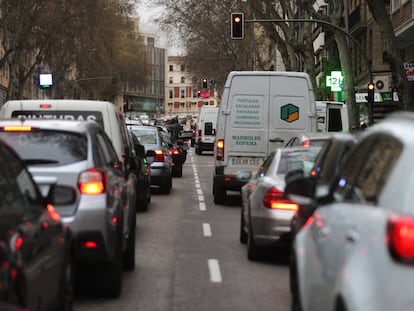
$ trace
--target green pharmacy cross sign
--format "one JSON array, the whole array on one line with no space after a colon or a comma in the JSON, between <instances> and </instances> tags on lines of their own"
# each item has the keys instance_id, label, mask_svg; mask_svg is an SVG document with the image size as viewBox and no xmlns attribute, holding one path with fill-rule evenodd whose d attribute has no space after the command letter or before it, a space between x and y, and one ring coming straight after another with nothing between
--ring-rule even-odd
<instances>
[{"instance_id":1,"label":"green pharmacy cross sign","mask_svg":"<svg viewBox=\"0 0 414 311\"><path fill-rule=\"evenodd\" d=\"M343 80L344 78L341 71L332 71L330 76L327 76L326 79L326 86L331 88L331 91L335 92L339 92L343 91Z\"/></svg>"}]
</instances>

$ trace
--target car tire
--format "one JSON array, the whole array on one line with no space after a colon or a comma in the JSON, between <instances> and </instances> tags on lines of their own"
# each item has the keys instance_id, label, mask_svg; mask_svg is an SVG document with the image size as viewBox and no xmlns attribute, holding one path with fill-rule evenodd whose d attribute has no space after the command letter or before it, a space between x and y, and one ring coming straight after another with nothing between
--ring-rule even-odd
<instances>
[{"instance_id":1,"label":"car tire","mask_svg":"<svg viewBox=\"0 0 414 311\"><path fill-rule=\"evenodd\" d=\"M201 148L197 147L196 148L196 154L198 155L202 155L202 151Z\"/></svg>"},{"instance_id":2,"label":"car tire","mask_svg":"<svg viewBox=\"0 0 414 311\"><path fill-rule=\"evenodd\" d=\"M290 282L291 300L291 311L300 311L302 310L299 296L299 291L297 275L295 256L294 257L293 249L291 252L289 264L289 278Z\"/></svg>"},{"instance_id":3,"label":"car tire","mask_svg":"<svg viewBox=\"0 0 414 311\"><path fill-rule=\"evenodd\" d=\"M138 199L137 202L136 210L137 212L139 211L144 212L148 210L149 204L150 203L151 191L150 187L147 187L146 192L143 199Z\"/></svg>"},{"instance_id":4,"label":"car tire","mask_svg":"<svg viewBox=\"0 0 414 311\"><path fill-rule=\"evenodd\" d=\"M241 210L240 227L240 242L243 244L247 244L248 239L248 235L244 229L245 225L245 223L243 215L243 210Z\"/></svg>"},{"instance_id":5,"label":"car tire","mask_svg":"<svg viewBox=\"0 0 414 311\"><path fill-rule=\"evenodd\" d=\"M131 226L130 233L128 237L127 246L126 250L124 251L123 258L123 268L128 271L133 271L135 268L135 242L136 238L135 234L136 228L136 223L134 222Z\"/></svg>"},{"instance_id":6,"label":"car tire","mask_svg":"<svg viewBox=\"0 0 414 311\"><path fill-rule=\"evenodd\" d=\"M74 262L71 254L68 254L65 259L65 262L63 267L62 272L61 278L59 284L59 292L56 303L57 310L68 311L72 311L74 308Z\"/></svg>"},{"instance_id":7,"label":"car tire","mask_svg":"<svg viewBox=\"0 0 414 311\"><path fill-rule=\"evenodd\" d=\"M221 187L217 186L217 185L215 182L213 186L214 199L214 203L217 204L224 204L226 200L226 189L224 189Z\"/></svg>"},{"instance_id":8,"label":"car tire","mask_svg":"<svg viewBox=\"0 0 414 311\"><path fill-rule=\"evenodd\" d=\"M252 230L251 221L249 221L248 229L247 250L247 256L250 261L255 261L259 259L259 249L255 243L254 238L253 232Z\"/></svg>"},{"instance_id":9,"label":"car tire","mask_svg":"<svg viewBox=\"0 0 414 311\"><path fill-rule=\"evenodd\" d=\"M181 163L179 166L175 166L175 168L173 176L176 177L182 177L182 174L183 166Z\"/></svg>"},{"instance_id":10,"label":"car tire","mask_svg":"<svg viewBox=\"0 0 414 311\"><path fill-rule=\"evenodd\" d=\"M162 189L160 189L163 194L169 194L171 190L172 186L172 176L170 176L168 180L163 183L160 188Z\"/></svg>"}]
</instances>

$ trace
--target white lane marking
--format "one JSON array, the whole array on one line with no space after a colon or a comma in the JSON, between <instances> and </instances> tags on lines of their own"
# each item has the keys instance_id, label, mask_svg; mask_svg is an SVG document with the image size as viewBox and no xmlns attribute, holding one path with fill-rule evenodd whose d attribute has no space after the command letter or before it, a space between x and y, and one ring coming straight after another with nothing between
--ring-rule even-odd
<instances>
[{"instance_id":1,"label":"white lane marking","mask_svg":"<svg viewBox=\"0 0 414 311\"><path fill-rule=\"evenodd\" d=\"M196 189L198 195L203 195L203 193L202 189Z\"/></svg>"},{"instance_id":2,"label":"white lane marking","mask_svg":"<svg viewBox=\"0 0 414 311\"><path fill-rule=\"evenodd\" d=\"M206 203L204 202L199 202L199 207L200 211L206 211Z\"/></svg>"},{"instance_id":3,"label":"white lane marking","mask_svg":"<svg viewBox=\"0 0 414 311\"><path fill-rule=\"evenodd\" d=\"M208 261L208 265L210 274L210 278L211 282L216 283L222 282L222 277L221 275L219 263L217 259L209 259Z\"/></svg>"},{"instance_id":4,"label":"white lane marking","mask_svg":"<svg viewBox=\"0 0 414 311\"><path fill-rule=\"evenodd\" d=\"M198 182L195 183L195 188L198 188L196 189L201 188L200 183Z\"/></svg>"},{"instance_id":5,"label":"white lane marking","mask_svg":"<svg viewBox=\"0 0 414 311\"><path fill-rule=\"evenodd\" d=\"M211 237L212 235L211 227L209 223L205 223L201 224L203 225L203 235L207 237Z\"/></svg>"},{"instance_id":6,"label":"white lane marking","mask_svg":"<svg viewBox=\"0 0 414 311\"><path fill-rule=\"evenodd\" d=\"M199 195L198 198L198 199L200 202L204 202L205 200L204 201L204 196L203 195Z\"/></svg>"}]
</instances>

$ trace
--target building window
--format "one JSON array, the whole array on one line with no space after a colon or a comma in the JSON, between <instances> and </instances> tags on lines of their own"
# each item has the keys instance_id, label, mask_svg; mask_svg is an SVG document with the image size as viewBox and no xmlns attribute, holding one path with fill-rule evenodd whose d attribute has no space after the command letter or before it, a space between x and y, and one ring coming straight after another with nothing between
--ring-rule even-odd
<instances>
[{"instance_id":1,"label":"building window","mask_svg":"<svg viewBox=\"0 0 414 311\"><path fill-rule=\"evenodd\" d=\"M169 65L169 71L172 72L173 70L173 65Z\"/></svg>"},{"instance_id":2,"label":"building window","mask_svg":"<svg viewBox=\"0 0 414 311\"><path fill-rule=\"evenodd\" d=\"M173 97L173 89L169 89L169 98L172 99Z\"/></svg>"},{"instance_id":3,"label":"building window","mask_svg":"<svg viewBox=\"0 0 414 311\"><path fill-rule=\"evenodd\" d=\"M181 88L180 90L181 98L185 98L185 88Z\"/></svg>"},{"instance_id":4,"label":"building window","mask_svg":"<svg viewBox=\"0 0 414 311\"><path fill-rule=\"evenodd\" d=\"M182 76L181 79L181 83L185 83L185 77Z\"/></svg>"},{"instance_id":5,"label":"building window","mask_svg":"<svg viewBox=\"0 0 414 311\"><path fill-rule=\"evenodd\" d=\"M172 84L173 82L173 77L169 77L169 83Z\"/></svg>"},{"instance_id":6,"label":"building window","mask_svg":"<svg viewBox=\"0 0 414 311\"><path fill-rule=\"evenodd\" d=\"M155 42L154 38L148 37L147 40L147 46L149 47L153 47L155 46Z\"/></svg>"},{"instance_id":7,"label":"building window","mask_svg":"<svg viewBox=\"0 0 414 311\"><path fill-rule=\"evenodd\" d=\"M185 65L181 65L181 72L184 72L185 70Z\"/></svg>"}]
</instances>

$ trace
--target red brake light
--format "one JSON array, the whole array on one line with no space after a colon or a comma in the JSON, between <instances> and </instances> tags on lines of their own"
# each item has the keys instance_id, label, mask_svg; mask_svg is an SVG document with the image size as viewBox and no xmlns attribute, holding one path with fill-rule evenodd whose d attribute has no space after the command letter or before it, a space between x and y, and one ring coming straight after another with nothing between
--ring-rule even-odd
<instances>
[{"instance_id":1,"label":"red brake light","mask_svg":"<svg viewBox=\"0 0 414 311\"><path fill-rule=\"evenodd\" d=\"M82 243L83 247L86 248L90 249L97 248L98 246L97 242L95 241L86 241Z\"/></svg>"},{"instance_id":2,"label":"red brake light","mask_svg":"<svg viewBox=\"0 0 414 311\"><path fill-rule=\"evenodd\" d=\"M163 162L165 161L164 154L163 150L157 149L158 150L153 150L155 151L154 162Z\"/></svg>"},{"instance_id":3,"label":"red brake light","mask_svg":"<svg viewBox=\"0 0 414 311\"><path fill-rule=\"evenodd\" d=\"M23 239L21 236L19 236L15 239L14 244L14 248L15 250L19 250L21 246L22 245L24 240Z\"/></svg>"},{"instance_id":4,"label":"red brake light","mask_svg":"<svg viewBox=\"0 0 414 311\"><path fill-rule=\"evenodd\" d=\"M388 221L387 232L387 238L386 240L391 253L396 260L408 262L414 262L414 217L409 216L405 216L394 214L389 217Z\"/></svg>"},{"instance_id":5,"label":"red brake light","mask_svg":"<svg viewBox=\"0 0 414 311\"><path fill-rule=\"evenodd\" d=\"M179 149L175 148L174 148L172 149L171 150L171 154L178 155L176 154L180 154L180 153Z\"/></svg>"},{"instance_id":6,"label":"red brake light","mask_svg":"<svg viewBox=\"0 0 414 311\"><path fill-rule=\"evenodd\" d=\"M79 179L78 183L78 187L82 195L83 194L100 194L105 193L105 175L103 172L96 169L91 169L81 173Z\"/></svg>"},{"instance_id":7,"label":"red brake light","mask_svg":"<svg viewBox=\"0 0 414 311\"><path fill-rule=\"evenodd\" d=\"M216 160L220 161L224 161L224 140L222 139L218 139L216 143Z\"/></svg>"},{"instance_id":8,"label":"red brake light","mask_svg":"<svg viewBox=\"0 0 414 311\"><path fill-rule=\"evenodd\" d=\"M51 104L41 104L38 106L42 109L47 109L52 107Z\"/></svg>"},{"instance_id":9,"label":"red brake light","mask_svg":"<svg viewBox=\"0 0 414 311\"><path fill-rule=\"evenodd\" d=\"M310 147L311 145L311 144L310 140L306 140L302 142L301 145L303 147Z\"/></svg>"},{"instance_id":10,"label":"red brake light","mask_svg":"<svg viewBox=\"0 0 414 311\"><path fill-rule=\"evenodd\" d=\"M284 192L281 191L274 187L271 187L265 194L262 201L264 206L271 209L288 210L295 211L298 209L298 205L295 203L290 201L285 197Z\"/></svg>"}]
</instances>

